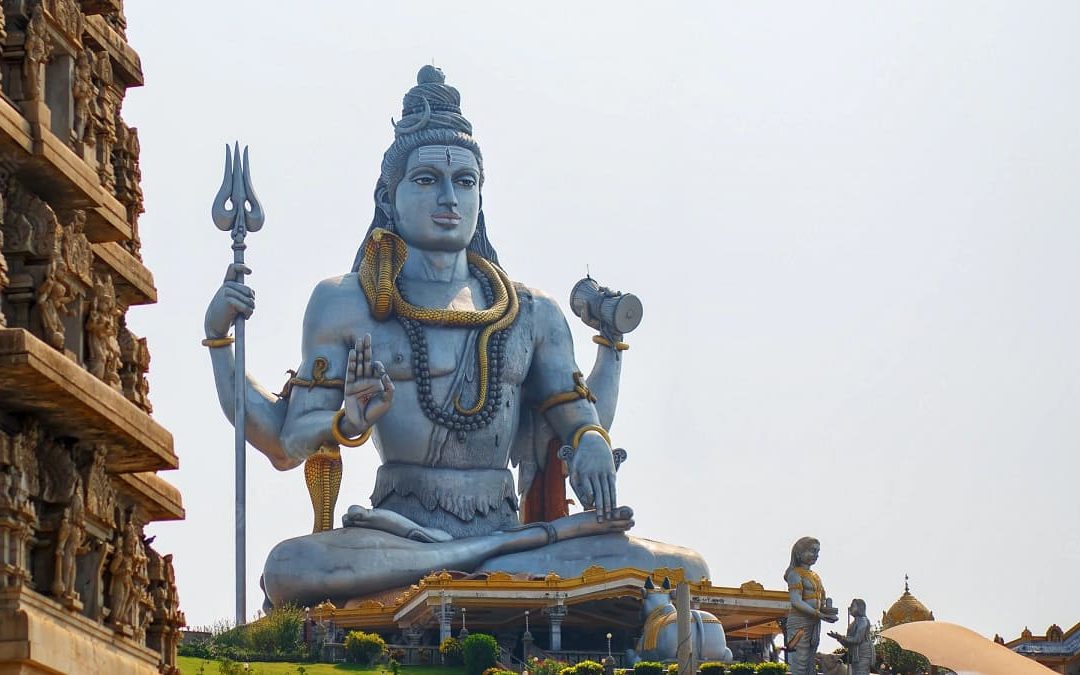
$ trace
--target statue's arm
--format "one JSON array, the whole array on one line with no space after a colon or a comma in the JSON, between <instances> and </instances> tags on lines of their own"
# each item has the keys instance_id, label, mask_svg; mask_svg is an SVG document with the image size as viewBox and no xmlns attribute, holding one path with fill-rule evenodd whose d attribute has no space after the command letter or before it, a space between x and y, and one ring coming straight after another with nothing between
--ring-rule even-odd
<instances>
[{"instance_id":1,"label":"statue's arm","mask_svg":"<svg viewBox=\"0 0 1080 675\"><path fill-rule=\"evenodd\" d=\"M340 283L336 280L328 280L320 283L313 292L304 316L302 342L302 361L297 373L299 380L315 381L315 361L321 361L320 376L327 383L311 386L297 385L292 387L280 435L282 448L288 464L295 467L324 445L336 445L330 426L344 399L344 385L349 355L348 337L342 333L340 317L343 310ZM351 437L363 432L343 418L339 431Z\"/></svg>"},{"instance_id":2,"label":"statue's arm","mask_svg":"<svg viewBox=\"0 0 1080 675\"><path fill-rule=\"evenodd\" d=\"M808 603L803 598L803 579L795 571L789 570L785 575L785 579L788 584L790 604L795 611L815 619L821 619L822 616L819 610Z\"/></svg>"},{"instance_id":3,"label":"statue's arm","mask_svg":"<svg viewBox=\"0 0 1080 675\"><path fill-rule=\"evenodd\" d=\"M576 389L573 375L577 370L570 331L564 316L553 299L539 292L534 292L533 312L534 326L534 354L526 382L527 393L539 403L555 395ZM604 437L596 430L587 430L580 435L576 451L569 462L571 486L584 506L595 505L598 511L608 515L617 504L614 463L610 447ZM550 407L543 415L564 444L570 444L579 431L591 425L600 426L601 421L596 408L589 400L581 398Z\"/></svg>"},{"instance_id":4,"label":"statue's arm","mask_svg":"<svg viewBox=\"0 0 1080 675\"><path fill-rule=\"evenodd\" d=\"M620 354L613 348L602 345L597 345L597 355L592 369L586 381L588 387L596 398L595 406L601 426L610 430L615 415L618 399L622 362L625 356Z\"/></svg>"},{"instance_id":5,"label":"statue's arm","mask_svg":"<svg viewBox=\"0 0 1080 675\"><path fill-rule=\"evenodd\" d=\"M281 464L286 458L278 437L285 417L286 401L268 391L248 375L245 384L245 435L248 442L267 456L277 469L290 468ZM251 289L235 280L238 273L251 273L245 266L229 265L224 281L207 308L204 326L206 337L212 339L221 338L228 334L237 316L250 317L254 310L254 295ZM216 390L221 409L231 424L235 419L235 360L232 346L209 347Z\"/></svg>"}]
</instances>

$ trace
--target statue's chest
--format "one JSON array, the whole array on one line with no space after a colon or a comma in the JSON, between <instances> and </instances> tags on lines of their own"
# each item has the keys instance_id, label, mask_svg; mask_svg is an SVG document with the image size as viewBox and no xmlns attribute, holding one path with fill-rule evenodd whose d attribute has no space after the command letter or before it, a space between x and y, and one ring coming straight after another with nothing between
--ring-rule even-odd
<instances>
[{"instance_id":1,"label":"statue's chest","mask_svg":"<svg viewBox=\"0 0 1080 675\"><path fill-rule=\"evenodd\" d=\"M378 325L372 335L372 357L383 363L392 380L402 382L416 379L417 369L426 369L431 378L441 378L458 374L462 368L467 379L472 380L479 375L481 357L487 360L489 367L495 357L501 360L501 381L512 384L520 384L526 375L532 350L528 331L520 316L506 332L501 353L495 353L490 349L483 349L480 343L483 327L448 327L419 324L420 335L409 335L398 320L390 319Z\"/></svg>"}]
</instances>

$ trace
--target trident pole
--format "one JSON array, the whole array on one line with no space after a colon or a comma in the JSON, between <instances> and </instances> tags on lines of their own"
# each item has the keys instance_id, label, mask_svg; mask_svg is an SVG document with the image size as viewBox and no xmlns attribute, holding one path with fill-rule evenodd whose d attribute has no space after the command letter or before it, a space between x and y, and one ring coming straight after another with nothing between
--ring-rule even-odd
<instances>
[{"instance_id":1,"label":"trident pole","mask_svg":"<svg viewBox=\"0 0 1080 675\"><path fill-rule=\"evenodd\" d=\"M248 156L248 147L244 148L241 158L238 141L231 150L226 144L225 153L225 168L223 180L212 206L212 218L219 230L231 232L233 256L232 279L241 284L244 280L246 233L259 231L264 221L264 214L251 186ZM245 351L245 317L239 313L234 320L235 358L234 375L235 506L235 624L240 625L246 623L246 378Z\"/></svg>"}]
</instances>

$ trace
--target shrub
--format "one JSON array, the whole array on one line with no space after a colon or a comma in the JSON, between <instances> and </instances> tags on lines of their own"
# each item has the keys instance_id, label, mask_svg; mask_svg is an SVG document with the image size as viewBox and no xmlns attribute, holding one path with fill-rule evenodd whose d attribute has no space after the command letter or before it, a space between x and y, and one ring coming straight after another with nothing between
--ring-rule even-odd
<instances>
[{"instance_id":1,"label":"shrub","mask_svg":"<svg viewBox=\"0 0 1080 675\"><path fill-rule=\"evenodd\" d=\"M576 664L574 669L575 675L603 675L604 671L604 668L602 664L591 660L585 660Z\"/></svg>"},{"instance_id":2,"label":"shrub","mask_svg":"<svg viewBox=\"0 0 1080 675\"><path fill-rule=\"evenodd\" d=\"M344 646L346 657L349 662L365 665L371 665L376 659L384 654L387 648L384 640L377 633L366 633L362 631L351 631L346 635Z\"/></svg>"},{"instance_id":3,"label":"shrub","mask_svg":"<svg viewBox=\"0 0 1080 675\"><path fill-rule=\"evenodd\" d=\"M677 663L672 663L667 666L667 675L677 675L679 668Z\"/></svg>"},{"instance_id":4,"label":"shrub","mask_svg":"<svg viewBox=\"0 0 1080 675\"><path fill-rule=\"evenodd\" d=\"M757 672L754 664L748 663L732 663L728 668L729 675L753 675Z\"/></svg>"},{"instance_id":5,"label":"shrub","mask_svg":"<svg viewBox=\"0 0 1080 675\"><path fill-rule=\"evenodd\" d=\"M499 650L497 642L492 636L481 633L475 633L467 636L461 643L461 649L466 675L482 675L484 671L495 666L498 660Z\"/></svg>"},{"instance_id":6,"label":"shrub","mask_svg":"<svg viewBox=\"0 0 1080 675\"><path fill-rule=\"evenodd\" d=\"M483 673L483 675L519 675L514 671L512 671L498 668L498 667L487 668Z\"/></svg>"},{"instance_id":7,"label":"shrub","mask_svg":"<svg viewBox=\"0 0 1080 675\"><path fill-rule=\"evenodd\" d=\"M301 633L304 619L303 610L294 605L285 605L275 609L269 614L250 624L245 627L247 647L258 653L270 655L293 655L299 653L301 646Z\"/></svg>"},{"instance_id":8,"label":"shrub","mask_svg":"<svg viewBox=\"0 0 1080 675\"><path fill-rule=\"evenodd\" d=\"M568 666L563 668L559 671L559 675L575 675L576 671L574 666Z\"/></svg>"},{"instance_id":9,"label":"shrub","mask_svg":"<svg viewBox=\"0 0 1080 675\"><path fill-rule=\"evenodd\" d=\"M718 662L705 662L700 665L700 671L701 675L724 675L725 671L725 664Z\"/></svg>"},{"instance_id":10,"label":"shrub","mask_svg":"<svg viewBox=\"0 0 1080 675\"><path fill-rule=\"evenodd\" d=\"M460 641L452 637L448 637L439 645L439 652L443 659L445 665L456 666L462 665L463 661L462 647Z\"/></svg>"},{"instance_id":11,"label":"shrub","mask_svg":"<svg viewBox=\"0 0 1080 675\"><path fill-rule=\"evenodd\" d=\"M757 665L756 672L759 675L785 675L790 672L787 664L774 662L764 662Z\"/></svg>"},{"instance_id":12,"label":"shrub","mask_svg":"<svg viewBox=\"0 0 1080 675\"><path fill-rule=\"evenodd\" d=\"M664 665L658 662L648 661L641 661L634 665L634 675L662 675L664 671Z\"/></svg>"},{"instance_id":13,"label":"shrub","mask_svg":"<svg viewBox=\"0 0 1080 675\"><path fill-rule=\"evenodd\" d=\"M563 669L567 667L566 663L553 659L539 659L535 657L531 657L528 661L527 670L533 675L560 675Z\"/></svg>"}]
</instances>

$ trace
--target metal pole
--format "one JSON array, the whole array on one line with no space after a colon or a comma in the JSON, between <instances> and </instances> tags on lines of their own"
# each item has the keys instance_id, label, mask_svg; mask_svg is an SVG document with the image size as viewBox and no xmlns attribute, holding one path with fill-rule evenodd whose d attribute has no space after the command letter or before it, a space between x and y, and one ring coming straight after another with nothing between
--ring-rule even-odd
<instances>
[{"instance_id":1,"label":"metal pole","mask_svg":"<svg viewBox=\"0 0 1080 675\"><path fill-rule=\"evenodd\" d=\"M238 142L231 153L226 145L225 169L223 181L212 206L212 217L218 229L231 232L234 257L232 276L235 281L243 283L245 240L247 233L261 230L265 217L251 185L247 147L241 157ZM246 401L245 318L238 314L234 320L234 394L235 548L235 624L240 625L246 623Z\"/></svg>"},{"instance_id":2,"label":"metal pole","mask_svg":"<svg viewBox=\"0 0 1080 675\"><path fill-rule=\"evenodd\" d=\"M234 452L235 494L234 510L235 526L235 625L246 624L246 407L245 318L239 314L234 321L235 351L235 361L234 376L235 385L234 402ZM234 263L243 265L246 246L242 239L233 243ZM236 280L243 284L244 274L237 271Z\"/></svg>"}]
</instances>

